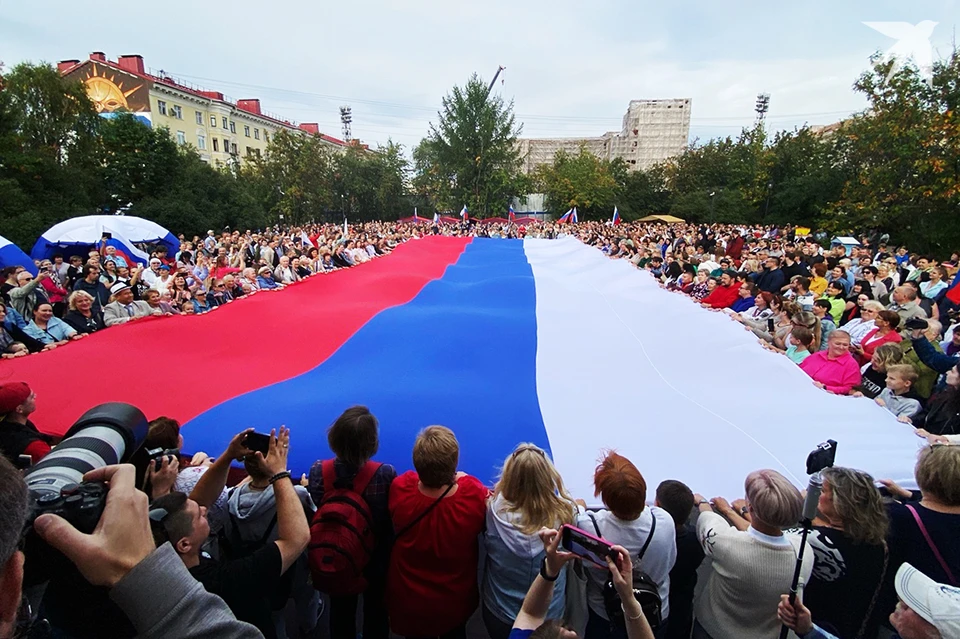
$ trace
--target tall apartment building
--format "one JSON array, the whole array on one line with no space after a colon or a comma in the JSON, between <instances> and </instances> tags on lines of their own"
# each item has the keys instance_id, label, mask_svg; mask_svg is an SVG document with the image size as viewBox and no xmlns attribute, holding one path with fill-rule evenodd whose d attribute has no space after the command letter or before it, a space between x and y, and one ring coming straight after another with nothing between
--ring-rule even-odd
<instances>
[{"instance_id":1,"label":"tall apartment building","mask_svg":"<svg viewBox=\"0 0 960 639\"><path fill-rule=\"evenodd\" d=\"M322 133L316 123L294 123L263 111L259 99L253 98L232 101L221 92L204 90L189 86L165 74L155 75L147 72L141 55L122 55L115 61L109 61L102 52L93 52L87 60L66 60L58 63L58 70L64 78L82 81L98 112L106 118L122 112L129 112L151 127L167 127L172 137L181 145L191 144L205 162L226 163L233 159L241 161L252 156L262 156L272 136L282 130L299 134L317 135L333 149L344 149L347 145L343 141Z\"/></svg>"},{"instance_id":2,"label":"tall apartment building","mask_svg":"<svg viewBox=\"0 0 960 639\"><path fill-rule=\"evenodd\" d=\"M626 163L629 170L647 169L657 163L682 153L688 145L691 104L691 99L663 99L659 100L631 100L624 116L621 132L608 132L599 137L577 138L520 138L518 142L525 174L532 173L538 166L552 163L556 152L562 149L571 154L577 154L581 146L601 159L610 160L621 157Z\"/></svg>"}]
</instances>

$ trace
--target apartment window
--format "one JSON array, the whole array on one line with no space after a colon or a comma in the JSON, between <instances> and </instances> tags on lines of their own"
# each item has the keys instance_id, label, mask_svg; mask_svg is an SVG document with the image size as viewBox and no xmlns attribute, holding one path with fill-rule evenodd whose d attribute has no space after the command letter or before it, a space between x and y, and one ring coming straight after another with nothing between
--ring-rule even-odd
<instances>
[{"instance_id":1,"label":"apartment window","mask_svg":"<svg viewBox=\"0 0 960 639\"><path fill-rule=\"evenodd\" d=\"M249 137L251 136L250 127L245 125L244 128L244 133L245 137Z\"/></svg>"},{"instance_id":2,"label":"apartment window","mask_svg":"<svg viewBox=\"0 0 960 639\"><path fill-rule=\"evenodd\" d=\"M254 138L258 140L260 139L260 133L258 128L254 128L253 132L254 134Z\"/></svg>"},{"instance_id":3,"label":"apartment window","mask_svg":"<svg viewBox=\"0 0 960 639\"><path fill-rule=\"evenodd\" d=\"M222 117L222 128L227 129L228 127L228 122L227 117Z\"/></svg>"},{"instance_id":4,"label":"apartment window","mask_svg":"<svg viewBox=\"0 0 960 639\"><path fill-rule=\"evenodd\" d=\"M264 141L269 143L270 138L269 137L269 132L265 130L264 133Z\"/></svg>"},{"instance_id":5,"label":"apartment window","mask_svg":"<svg viewBox=\"0 0 960 639\"><path fill-rule=\"evenodd\" d=\"M235 155L238 153L238 148L236 143L231 143L231 153Z\"/></svg>"},{"instance_id":6,"label":"apartment window","mask_svg":"<svg viewBox=\"0 0 960 639\"><path fill-rule=\"evenodd\" d=\"M166 102L164 101L159 101L158 100L157 105L158 112L162 115L166 116L167 114L167 109Z\"/></svg>"},{"instance_id":7,"label":"apartment window","mask_svg":"<svg viewBox=\"0 0 960 639\"><path fill-rule=\"evenodd\" d=\"M182 145L186 144L185 133L186 132L181 131L177 131L176 134L176 139L178 144Z\"/></svg>"},{"instance_id":8,"label":"apartment window","mask_svg":"<svg viewBox=\"0 0 960 639\"><path fill-rule=\"evenodd\" d=\"M217 138L212 138L213 151L215 152L219 152L219 142Z\"/></svg>"},{"instance_id":9,"label":"apartment window","mask_svg":"<svg viewBox=\"0 0 960 639\"><path fill-rule=\"evenodd\" d=\"M197 112L197 123L201 126L203 126L203 114L198 111Z\"/></svg>"},{"instance_id":10,"label":"apartment window","mask_svg":"<svg viewBox=\"0 0 960 639\"><path fill-rule=\"evenodd\" d=\"M247 145L245 153L247 157L251 157L253 153L253 151L252 147L248 146Z\"/></svg>"},{"instance_id":11,"label":"apartment window","mask_svg":"<svg viewBox=\"0 0 960 639\"><path fill-rule=\"evenodd\" d=\"M173 116L177 119L183 119L181 106L175 105L174 105L171 110Z\"/></svg>"},{"instance_id":12,"label":"apartment window","mask_svg":"<svg viewBox=\"0 0 960 639\"><path fill-rule=\"evenodd\" d=\"M197 135L197 148L202 151L206 149L206 139L204 135Z\"/></svg>"},{"instance_id":13,"label":"apartment window","mask_svg":"<svg viewBox=\"0 0 960 639\"><path fill-rule=\"evenodd\" d=\"M217 125L217 118L215 115L211 115L210 117L211 127L216 129Z\"/></svg>"},{"instance_id":14,"label":"apartment window","mask_svg":"<svg viewBox=\"0 0 960 639\"><path fill-rule=\"evenodd\" d=\"M230 132L235 134L236 132L236 125L234 121L230 121L230 127L229 125L230 131Z\"/></svg>"}]
</instances>

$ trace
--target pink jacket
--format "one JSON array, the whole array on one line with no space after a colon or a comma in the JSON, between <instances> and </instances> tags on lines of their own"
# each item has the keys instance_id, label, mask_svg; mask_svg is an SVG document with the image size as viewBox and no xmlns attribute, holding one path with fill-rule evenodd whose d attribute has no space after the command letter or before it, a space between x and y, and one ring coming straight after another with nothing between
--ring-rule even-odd
<instances>
[{"instance_id":1,"label":"pink jacket","mask_svg":"<svg viewBox=\"0 0 960 639\"><path fill-rule=\"evenodd\" d=\"M848 394L852 387L861 381L860 367L850 353L844 353L841 357L832 360L828 358L826 351L819 351L809 356L800 364L800 368L809 375L812 379L825 385L827 391L838 394Z\"/></svg>"}]
</instances>

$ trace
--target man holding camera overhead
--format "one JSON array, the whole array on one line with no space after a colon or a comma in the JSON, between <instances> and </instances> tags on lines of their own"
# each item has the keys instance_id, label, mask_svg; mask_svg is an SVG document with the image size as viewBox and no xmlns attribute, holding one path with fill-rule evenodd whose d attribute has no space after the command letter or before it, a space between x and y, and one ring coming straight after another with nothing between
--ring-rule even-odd
<instances>
[{"instance_id":1,"label":"man holding camera overhead","mask_svg":"<svg viewBox=\"0 0 960 639\"><path fill-rule=\"evenodd\" d=\"M221 596L239 620L253 624L269 639L277 636L271 616L271 597L280 585L282 577L301 555L309 542L310 535L302 504L286 469L289 444L289 430L282 426L278 435L271 431L267 455L252 451L245 442L251 428L234 437L226 450L203 475L189 496L176 491L153 501L150 514L155 540L158 546L169 541L191 573L209 592ZM257 464L269 475L268 484L273 487L277 516L277 538L244 557L219 562L201 556L201 547L210 533L205 511L222 492L232 460L255 455Z\"/></svg>"}]
</instances>

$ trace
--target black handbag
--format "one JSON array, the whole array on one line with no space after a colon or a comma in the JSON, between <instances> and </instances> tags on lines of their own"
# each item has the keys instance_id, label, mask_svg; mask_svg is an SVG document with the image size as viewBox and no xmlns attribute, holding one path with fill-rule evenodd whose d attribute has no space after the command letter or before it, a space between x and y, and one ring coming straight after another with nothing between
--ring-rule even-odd
<instances>
[{"instance_id":1,"label":"black handbag","mask_svg":"<svg viewBox=\"0 0 960 639\"><path fill-rule=\"evenodd\" d=\"M652 519L651 529L647 539L639 553L633 567L633 589L634 597L640 605L644 615L653 630L658 629L662 622L662 602L657 583L647 574L639 569L642 560L653 538L656 527L656 517L651 511ZM603 589L603 597L605 609L611 625L625 626L622 602L612 580L608 578ZM596 521L592 514L588 514L599 538L603 538Z\"/></svg>"}]
</instances>

